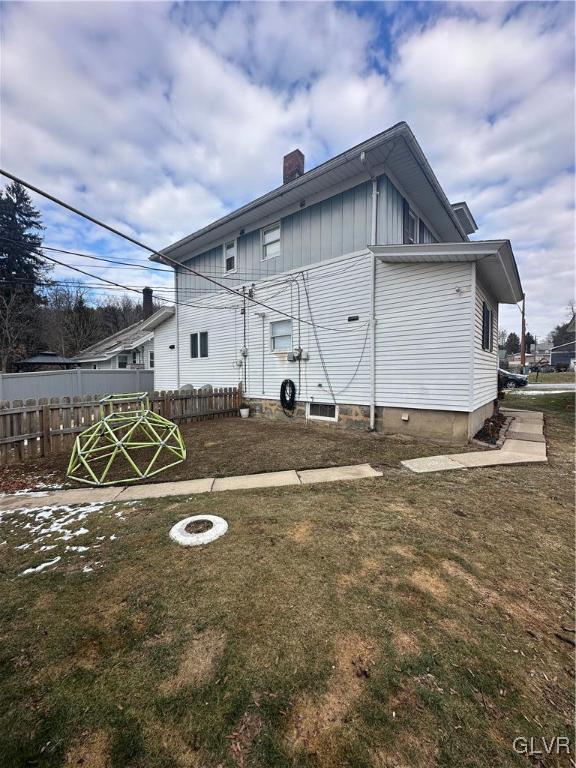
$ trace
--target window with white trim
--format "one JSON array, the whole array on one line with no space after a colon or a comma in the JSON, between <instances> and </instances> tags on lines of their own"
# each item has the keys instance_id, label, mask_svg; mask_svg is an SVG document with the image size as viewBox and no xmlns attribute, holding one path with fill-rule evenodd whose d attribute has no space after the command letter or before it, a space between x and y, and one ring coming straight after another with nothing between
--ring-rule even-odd
<instances>
[{"instance_id":1,"label":"window with white trim","mask_svg":"<svg viewBox=\"0 0 576 768\"><path fill-rule=\"evenodd\" d=\"M126 355L119 355L118 358L118 368L121 369L126 369L127 367L128 360L128 356Z\"/></svg>"},{"instance_id":2,"label":"window with white trim","mask_svg":"<svg viewBox=\"0 0 576 768\"><path fill-rule=\"evenodd\" d=\"M190 350L191 358L195 359L198 358L208 358L208 332L197 332L190 335Z\"/></svg>"},{"instance_id":3,"label":"window with white trim","mask_svg":"<svg viewBox=\"0 0 576 768\"><path fill-rule=\"evenodd\" d=\"M482 349L488 351L493 351L493 313L487 303L483 301L482 310Z\"/></svg>"},{"instance_id":4,"label":"window with white trim","mask_svg":"<svg viewBox=\"0 0 576 768\"><path fill-rule=\"evenodd\" d=\"M274 321L270 323L271 348L273 352L287 352L292 350L292 319L285 319L287 320Z\"/></svg>"},{"instance_id":5,"label":"window with white trim","mask_svg":"<svg viewBox=\"0 0 576 768\"><path fill-rule=\"evenodd\" d=\"M149 366L150 368L154 368L154 351L149 351Z\"/></svg>"},{"instance_id":6,"label":"window with white trim","mask_svg":"<svg viewBox=\"0 0 576 768\"><path fill-rule=\"evenodd\" d=\"M262 260L266 260L274 258L280 255L280 223L277 222L262 229Z\"/></svg>"},{"instance_id":7,"label":"window with white trim","mask_svg":"<svg viewBox=\"0 0 576 768\"><path fill-rule=\"evenodd\" d=\"M307 408L307 415L309 419L323 420L328 421L338 421L338 408L336 404L330 404L314 402L309 402Z\"/></svg>"},{"instance_id":8,"label":"window with white trim","mask_svg":"<svg viewBox=\"0 0 576 768\"><path fill-rule=\"evenodd\" d=\"M236 272L237 267L236 262L237 247L236 240L232 240L225 243L223 247L224 249L224 261L225 273L229 273Z\"/></svg>"}]
</instances>

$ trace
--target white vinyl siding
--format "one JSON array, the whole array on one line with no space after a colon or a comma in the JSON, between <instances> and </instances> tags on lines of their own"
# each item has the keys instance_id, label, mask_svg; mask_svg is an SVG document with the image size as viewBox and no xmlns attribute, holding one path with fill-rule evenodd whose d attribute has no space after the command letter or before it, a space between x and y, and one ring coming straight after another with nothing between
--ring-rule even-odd
<instances>
[{"instance_id":1,"label":"white vinyl siding","mask_svg":"<svg viewBox=\"0 0 576 768\"><path fill-rule=\"evenodd\" d=\"M376 389L378 405L397 407L469 411L471 380L471 316L472 264L391 264L377 263Z\"/></svg>"},{"instance_id":2,"label":"white vinyl siding","mask_svg":"<svg viewBox=\"0 0 576 768\"><path fill-rule=\"evenodd\" d=\"M199 307L180 307L181 385L236 386L243 378L241 347L246 346L246 396L278 400L281 382L288 377L296 383L299 402L335 403L368 406L370 402L370 347L369 326L371 271L371 255L359 255L304 269L304 278L295 272L283 286L279 280L255 282L254 298L275 308L271 310L246 301L246 339L243 334L242 297L223 294L198 300ZM473 264L386 264L376 261L376 406L440 410L471 411L473 344ZM301 347L310 359L299 363L288 361L286 355L272 355L271 324L287 321L280 311L302 319L292 319L292 348ZM208 358L189 359L189 335L200 328L208 328L213 341ZM316 334L309 322L316 323Z\"/></svg>"},{"instance_id":3,"label":"white vinyl siding","mask_svg":"<svg viewBox=\"0 0 576 768\"><path fill-rule=\"evenodd\" d=\"M497 394L498 343L497 339L498 329L498 310L497 305L478 280L476 282L474 317L473 362L473 389L472 396L473 410L495 399ZM485 302L492 314L492 350L483 349L482 331L483 327L483 306Z\"/></svg>"},{"instance_id":4,"label":"white vinyl siding","mask_svg":"<svg viewBox=\"0 0 576 768\"><path fill-rule=\"evenodd\" d=\"M173 390L177 388L176 357L176 322L173 316L159 325L154 330L153 348L155 361L154 372L154 389L158 391L164 391ZM174 349L169 348L174 345Z\"/></svg>"}]
</instances>

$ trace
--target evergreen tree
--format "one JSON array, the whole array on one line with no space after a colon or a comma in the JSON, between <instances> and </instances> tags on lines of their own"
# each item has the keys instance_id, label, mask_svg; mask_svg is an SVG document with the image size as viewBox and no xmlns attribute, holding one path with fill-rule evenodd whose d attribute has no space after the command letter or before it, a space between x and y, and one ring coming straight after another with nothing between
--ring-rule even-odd
<instances>
[{"instance_id":1,"label":"evergreen tree","mask_svg":"<svg viewBox=\"0 0 576 768\"><path fill-rule=\"evenodd\" d=\"M529 332L527 332L525 336L525 343L526 353L530 353L533 346L535 345L536 341L535 337Z\"/></svg>"},{"instance_id":2,"label":"evergreen tree","mask_svg":"<svg viewBox=\"0 0 576 768\"><path fill-rule=\"evenodd\" d=\"M0 194L0 366L3 371L9 370L14 360L37 351L38 329L37 325L38 311L42 298L38 291L38 285L48 272L44 259L37 253L42 243L41 233L43 229L40 212L35 208L26 189L17 182L11 182Z\"/></svg>"},{"instance_id":3,"label":"evergreen tree","mask_svg":"<svg viewBox=\"0 0 576 768\"><path fill-rule=\"evenodd\" d=\"M512 331L508 336L506 340L505 348L507 354L514 354L520 352L520 340L517 334Z\"/></svg>"}]
</instances>

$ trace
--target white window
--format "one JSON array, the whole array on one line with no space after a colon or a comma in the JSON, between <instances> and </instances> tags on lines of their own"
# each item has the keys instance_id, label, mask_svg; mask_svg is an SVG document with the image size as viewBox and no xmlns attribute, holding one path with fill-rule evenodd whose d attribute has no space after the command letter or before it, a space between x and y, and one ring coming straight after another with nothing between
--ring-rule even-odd
<instances>
[{"instance_id":1,"label":"white window","mask_svg":"<svg viewBox=\"0 0 576 768\"><path fill-rule=\"evenodd\" d=\"M150 368L154 368L154 351L150 351L149 354L149 366Z\"/></svg>"},{"instance_id":2,"label":"white window","mask_svg":"<svg viewBox=\"0 0 576 768\"><path fill-rule=\"evenodd\" d=\"M208 332L197 332L190 335L190 342L191 358L208 358Z\"/></svg>"},{"instance_id":3,"label":"white window","mask_svg":"<svg viewBox=\"0 0 576 768\"><path fill-rule=\"evenodd\" d=\"M334 421L338 421L338 407L334 404L329 404L313 402L307 404L307 418L315 420Z\"/></svg>"},{"instance_id":4,"label":"white window","mask_svg":"<svg viewBox=\"0 0 576 768\"><path fill-rule=\"evenodd\" d=\"M224 264L226 273L231 273L236 272L237 267L236 264L236 240L232 240L224 243Z\"/></svg>"},{"instance_id":5,"label":"white window","mask_svg":"<svg viewBox=\"0 0 576 768\"><path fill-rule=\"evenodd\" d=\"M121 369L126 369L127 367L127 363L128 359L127 355L119 355L118 358L118 368Z\"/></svg>"},{"instance_id":6,"label":"white window","mask_svg":"<svg viewBox=\"0 0 576 768\"><path fill-rule=\"evenodd\" d=\"M287 352L292 350L292 321L288 318L287 320L275 321L270 323L271 335L271 349L275 352Z\"/></svg>"},{"instance_id":7,"label":"white window","mask_svg":"<svg viewBox=\"0 0 576 768\"><path fill-rule=\"evenodd\" d=\"M280 256L280 223L278 222L267 227L262 230L262 260L266 260Z\"/></svg>"}]
</instances>

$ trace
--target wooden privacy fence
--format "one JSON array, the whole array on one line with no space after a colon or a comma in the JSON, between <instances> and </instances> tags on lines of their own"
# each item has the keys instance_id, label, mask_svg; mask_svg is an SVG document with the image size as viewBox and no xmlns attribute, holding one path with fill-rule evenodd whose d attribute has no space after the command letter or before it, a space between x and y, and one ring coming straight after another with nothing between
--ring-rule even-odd
<instances>
[{"instance_id":1,"label":"wooden privacy fence","mask_svg":"<svg viewBox=\"0 0 576 768\"><path fill-rule=\"evenodd\" d=\"M5 401L0 401L0 465L19 463L24 460L62 453L71 450L75 436L100 418L100 395L85 396ZM150 406L153 411L177 423L213 417L223 417L237 414L242 400L241 391L235 387L183 391L174 392L170 391L154 392L150 399ZM124 410L137 408L137 403L125 403L119 407Z\"/></svg>"}]
</instances>

